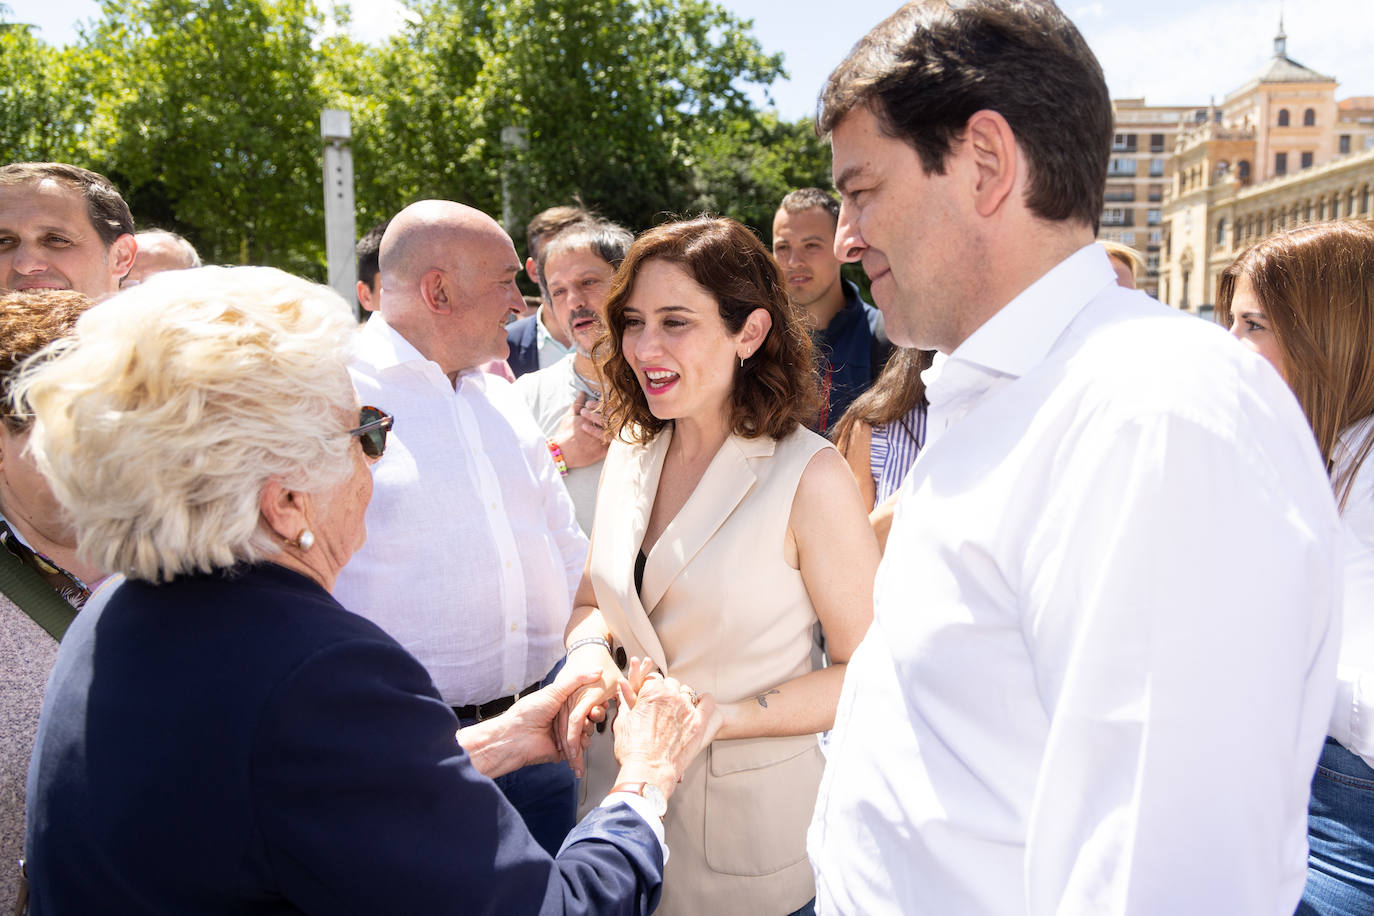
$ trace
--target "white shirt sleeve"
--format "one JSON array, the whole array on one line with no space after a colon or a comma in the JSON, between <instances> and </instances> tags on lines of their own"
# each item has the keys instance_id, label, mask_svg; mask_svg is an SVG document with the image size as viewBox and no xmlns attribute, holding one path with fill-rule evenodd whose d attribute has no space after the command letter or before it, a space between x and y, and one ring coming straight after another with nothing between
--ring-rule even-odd
<instances>
[{"instance_id":1,"label":"white shirt sleeve","mask_svg":"<svg viewBox=\"0 0 1374 916\"><path fill-rule=\"evenodd\" d=\"M1344 587L1343 635L1337 674L1337 692L1328 734L1374 767L1374 460L1366 460L1357 473L1343 509ZM1367 422L1358 425L1352 433L1355 442L1368 427Z\"/></svg>"},{"instance_id":2,"label":"white shirt sleeve","mask_svg":"<svg viewBox=\"0 0 1374 916\"><path fill-rule=\"evenodd\" d=\"M1025 870L1029 914L1149 914L1175 912L1291 913L1303 884L1294 849L1307 838L1292 825L1305 823L1306 790L1332 695L1330 680L1338 640L1339 582L1334 510L1323 518L1321 496L1302 474L1292 488L1277 470L1293 459L1253 460L1231 440L1178 416L1136 418L1082 442L1091 444L1063 457L1065 475L1077 482L1052 499L1026 556L1024 633L1050 729L1029 815ZM1216 462L1217 454L1243 455L1239 463ZM1303 523L1275 526L1274 518L1296 518ZM1302 723L1297 732L1274 723Z\"/></svg>"}]
</instances>

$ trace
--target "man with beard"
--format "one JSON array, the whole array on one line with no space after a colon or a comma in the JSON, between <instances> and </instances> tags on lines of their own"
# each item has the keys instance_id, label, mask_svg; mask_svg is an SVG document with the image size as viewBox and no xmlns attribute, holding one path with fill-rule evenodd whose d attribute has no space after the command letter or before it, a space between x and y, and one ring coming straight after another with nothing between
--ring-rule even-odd
<instances>
[{"instance_id":1,"label":"man with beard","mask_svg":"<svg viewBox=\"0 0 1374 916\"><path fill-rule=\"evenodd\" d=\"M606 444L599 406L601 387L591 350L603 331L602 310L614 274L634 239L630 233L620 226L604 220L572 227L559 234L540 251L537 265L541 284L547 290L555 321L569 329L574 350L552 366L520 377L515 384L549 441L575 507L578 521L584 533L590 531Z\"/></svg>"}]
</instances>

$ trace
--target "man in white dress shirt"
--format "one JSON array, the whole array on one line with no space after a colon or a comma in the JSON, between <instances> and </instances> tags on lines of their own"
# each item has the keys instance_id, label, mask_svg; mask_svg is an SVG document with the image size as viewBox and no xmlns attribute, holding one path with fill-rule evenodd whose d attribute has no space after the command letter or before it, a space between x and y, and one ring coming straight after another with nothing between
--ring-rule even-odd
<instances>
[{"instance_id":1,"label":"man in white dress shirt","mask_svg":"<svg viewBox=\"0 0 1374 916\"><path fill-rule=\"evenodd\" d=\"M832 136L835 182L843 197L836 253L863 264L893 343L940 351L928 373L929 440L905 482L875 590L875 623L849 665L809 839L822 914L1292 913L1304 888L1306 800L1332 701L1339 601L1338 522L1327 480L1300 409L1277 374L1220 330L1121 287L1094 236L1114 125L1101 69L1076 30L1052 4L1021 0L935 1L906 5L857 45L824 89L818 125Z\"/></svg>"},{"instance_id":2,"label":"man in white dress shirt","mask_svg":"<svg viewBox=\"0 0 1374 916\"><path fill-rule=\"evenodd\" d=\"M521 266L510 238L491 217L455 202L431 200L410 205L390 222L380 248L381 306L360 332L359 355L351 372L363 403L382 406L396 418L388 454L374 469L374 494L366 514L367 542L340 573L334 593L345 607L376 622L426 666L439 692L464 725L499 714L519 696L538 688L563 656L563 634L586 555L586 543L541 432L509 383L479 370L482 363L506 357L505 318L522 303L514 278ZM541 844L554 853L575 822L576 802L572 771L562 762L524 768L497 780Z\"/></svg>"}]
</instances>

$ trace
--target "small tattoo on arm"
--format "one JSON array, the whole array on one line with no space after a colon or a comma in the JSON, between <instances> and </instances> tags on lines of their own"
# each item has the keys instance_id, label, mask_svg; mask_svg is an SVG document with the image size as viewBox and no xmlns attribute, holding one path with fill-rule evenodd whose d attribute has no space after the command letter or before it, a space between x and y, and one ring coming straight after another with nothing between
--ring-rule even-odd
<instances>
[{"instance_id":1,"label":"small tattoo on arm","mask_svg":"<svg viewBox=\"0 0 1374 916\"><path fill-rule=\"evenodd\" d=\"M757 695L754 697L761 707L766 708L768 707L766 697L774 694L778 694L781 692L775 688L762 694Z\"/></svg>"}]
</instances>

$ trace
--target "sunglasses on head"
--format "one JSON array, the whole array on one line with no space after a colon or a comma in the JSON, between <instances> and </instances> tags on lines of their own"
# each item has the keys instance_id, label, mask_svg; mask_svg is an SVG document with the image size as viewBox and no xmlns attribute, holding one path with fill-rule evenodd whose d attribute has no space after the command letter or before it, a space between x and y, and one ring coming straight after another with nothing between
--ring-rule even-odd
<instances>
[{"instance_id":1,"label":"sunglasses on head","mask_svg":"<svg viewBox=\"0 0 1374 916\"><path fill-rule=\"evenodd\" d=\"M360 413L360 425L348 431L349 435L359 437L361 446L366 456L373 460L380 459L385 452L387 433L393 426L393 416L377 408L370 406L362 406Z\"/></svg>"}]
</instances>

